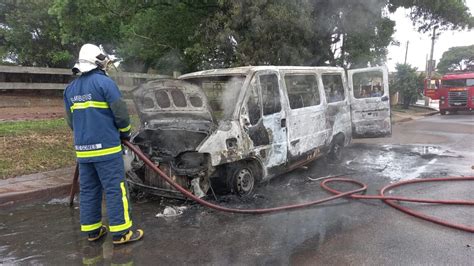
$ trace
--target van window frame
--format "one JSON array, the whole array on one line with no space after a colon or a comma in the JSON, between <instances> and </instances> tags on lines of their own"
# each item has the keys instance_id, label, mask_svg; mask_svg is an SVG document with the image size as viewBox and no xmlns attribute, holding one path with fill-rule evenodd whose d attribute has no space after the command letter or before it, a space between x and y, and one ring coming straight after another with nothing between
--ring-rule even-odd
<instances>
[{"instance_id":1,"label":"van window frame","mask_svg":"<svg viewBox=\"0 0 474 266\"><path fill-rule=\"evenodd\" d=\"M384 73L380 70L376 69L371 71L361 72L357 72L353 73L352 82L353 82L352 86L352 95L354 100L368 100L370 101L378 99L386 95L385 91L384 76L383 78ZM371 86L361 90L357 88L354 80L357 75L367 75L371 77L371 81L370 85L365 86ZM373 83L373 79L374 77L378 78L382 81L379 83ZM365 91L366 94L361 94L357 91Z\"/></svg>"},{"instance_id":2,"label":"van window frame","mask_svg":"<svg viewBox=\"0 0 474 266\"><path fill-rule=\"evenodd\" d=\"M320 74L321 76L322 90L324 91L325 99L327 104L333 104L343 102L345 102L347 98L348 100L348 91L346 90L345 79L345 74L340 72L324 72ZM324 75L329 76L327 75L334 76L339 76L340 78L343 94L343 98L339 100L334 101L330 101L330 96L326 91L326 84L325 84L323 76L326 76Z\"/></svg>"},{"instance_id":3,"label":"van window frame","mask_svg":"<svg viewBox=\"0 0 474 266\"><path fill-rule=\"evenodd\" d=\"M320 106L323 104L323 96L321 92L321 83L320 78L321 78L320 74L312 71L290 71L286 72L286 70L282 75L282 81L284 84L285 88L285 92L287 99L288 104L288 108L291 110L302 110L315 107ZM287 85L286 84L286 76L304 76L314 76L317 87L316 88L318 93L319 99L319 103L315 105L305 106L297 108L292 108L291 106L289 89Z\"/></svg>"},{"instance_id":4,"label":"van window frame","mask_svg":"<svg viewBox=\"0 0 474 266\"><path fill-rule=\"evenodd\" d=\"M281 102L282 97L278 73L276 72L259 72L261 73L257 73L258 78L257 87L259 89L261 97L261 101L262 117L272 115L276 113L280 113L282 110L282 100ZM265 103L266 105L265 99L263 96L263 88L261 82L261 77L264 76L274 76L275 78L276 83L277 87L276 89L277 93L277 99L273 99L278 102L277 105L278 108L274 108L274 109L272 113L265 113Z\"/></svg>"},{"instance_id":5,"label":"van window frame","mask_svg":"<svg viewBox=\"0 0 474 266\"><path fill-rule=\"evenodd\" d=\"M248 118L248 121L250 125L250 127L257 125L263 118L262 97L260 89L259 91L258 82L258 72L255 72L250 78L248 84L246 88L244 99L240 108L240 117L242 117L242 110L245 109L246 111L246 118ZM248 104L251 96L251 92L253 84L254 82L255 86L256 90L257 88L257 93L259 101L260 109L260 116L258 120L253 123L252 122L250 118L250 112Z\"/></svg>"}]
</instances>

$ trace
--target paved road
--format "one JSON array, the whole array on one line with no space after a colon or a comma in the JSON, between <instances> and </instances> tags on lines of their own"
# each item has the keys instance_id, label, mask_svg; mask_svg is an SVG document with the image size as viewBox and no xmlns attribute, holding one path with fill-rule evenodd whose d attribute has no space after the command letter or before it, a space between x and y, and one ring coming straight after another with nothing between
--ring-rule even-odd
<instances>
[{"instance_id":1,"label":"paved road","mask_svg":"<svg viewBox=\"0 0 474 266\"><path fill-rule=\"evenodd\" d=\"M402 265L431 264L471 265L474 260L474 234L457 231L412 218L377 201L362 201L340 200L320 206L297 211L257 216L220 213L194 204L186 204L182 215L168 218L156 218L156 214L162 212L165 207L183 205L179 202L147 198L135 202L133 212L135 222L145 229L146 235L142 242L118 248L112 247L110 237L95 245L88 244L79 233L78 209L70 209L65 206L65 200L54 200L48 203L25 206L14 210L0 211L0 264L78 264L95 262L101 264L133 262L138 265L159 264L268 265L365 264L369 265L390 264ZM323 160L319 160L307 169L301 169L277 178L259 187L255 198L250 201L243 201L233 196L219 196L219 203L228 206L246 208L276 206L283 204L300 202L327 196L319 187L319 183L311 181L307 178L346 173L370 186L368 193L373 193L386 184L400 180L413 178L473 175L474 115L466 114L453 116L434 116L396 125L391 138L354 141L345 151L343 163L329 164ZM396 194L424 197L471 199L474 185L471 181L451 184L432 184L395 189ZM472 207L424 206L409 204L417 210L461 223L473 225L474 212Z\"/></svg>"}]
</instances>

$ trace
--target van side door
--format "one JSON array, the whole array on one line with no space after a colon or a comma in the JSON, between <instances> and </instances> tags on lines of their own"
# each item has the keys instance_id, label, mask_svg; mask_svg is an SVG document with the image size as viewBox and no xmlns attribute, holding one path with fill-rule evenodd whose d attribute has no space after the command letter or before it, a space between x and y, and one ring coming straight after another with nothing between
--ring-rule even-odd
<instances>
[{"instance_id":1,"label":"van side door","mask_svg":"<svg viewBox=\"0 0 474 266\"><path fill-rule=\"evenodd\" d=\"M286 114L282 105L280 79L279 72L266 70L257 72L253 77L249 84L248 95L241 113L241 120L245 129L253 143L254 151L262 161L265 167L268 169L285 164L287 159L287 139Z\"/></svg>"},{"instance_id":2,"label":"van side door","mask_svg":"<svg viewBox=\"0 0 474 266\"><path fill-rule=\"evenodd\" d=\"M321 148L328 144L329 136L329 129L327 125L326 112L326 107L322 98L320 78L315 72L307 71L283 71L283 78L288 98L289 108L287 117L288 123L288 155L290 164L289 168L299 163L313 159L321 153Z\"/></svg>"},{"instance_id":3,"label":"van side door","mask_svg":"<svg viewBox=\"0 0 474 266\"><path fill-rule=\"evenodd\" d=\"M389 95L388 76L388 71L386 67L373 67L369 68L348 70L348 77L351 99L351 112L352 138L381 137L391 135L391 123Z\"/></svg>"},{"instance_id":4,"label":"van side door","mask_svg":"<svg viewBox=\"0 0 474 266\"><path fill-rule=\"evenodd\" d=\"M321 76L325 94L325 98L327 103L327 116L330 128L332 129L332 132L331 141L337 136L343 139L345 145L349 143L351 138L351 123L350 106L349 104L350 100L347 88L347 83L344 70L342 69L330 70L324 70L321 72Z\"/></svg>"}]
</instances>

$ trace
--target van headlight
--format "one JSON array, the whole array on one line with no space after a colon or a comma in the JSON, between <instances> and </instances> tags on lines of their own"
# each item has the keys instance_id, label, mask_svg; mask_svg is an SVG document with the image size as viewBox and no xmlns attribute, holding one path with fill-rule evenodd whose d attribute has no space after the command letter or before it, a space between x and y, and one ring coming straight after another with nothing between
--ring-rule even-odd
<instances>
[{"instance_id":1,"label":"van headlight","mask_svg":"<svg viewBox=\"0 0 474 266\"><path fill-rule=\"evenodd\" d=\"M441 104L445 104L445 101L443 100L441 100Z\"/></svg>"},{"instance_id":2,"label":"van headlight","mask_svg":"<svg viewBox=\"0 0 474 266\"><path fill-rule=\"evenodd\" d=\"M443 100L446 98L443 96L441 96L440 99Z\"/></svg>"}]
</instances>

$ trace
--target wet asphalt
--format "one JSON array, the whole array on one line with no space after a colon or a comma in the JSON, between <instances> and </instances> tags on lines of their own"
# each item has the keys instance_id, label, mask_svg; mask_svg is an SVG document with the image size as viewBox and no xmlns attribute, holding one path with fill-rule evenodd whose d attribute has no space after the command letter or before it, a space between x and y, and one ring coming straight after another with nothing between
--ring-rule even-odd
<instances>
[{"instance_id":1,"label":"wet asphalt","mask_svg":"<svg viewBox=\"0 0 474 266\"><path fill-rule=\"evenodd\" d=\"M330 265L378 265L382 264L397 265L427 264L434 265L471 265L474 260L474 235L440 226L408 216L378 201L341 199L318 206L294 211L260 215L249 215L222 213L192 203L147 197L134 198L132 214L134 223L146 231L143 241L120 247L113 247L110 236L98 243L89 244L79 232L79 209L66 206L67 199L58 199L45 203L24 206L7 210L0 210L0 264L53 265L62 264L79 265L83 264L110 265L115 264L156 265ZM474 114L465 114L454 116L433 116L395 126L392 138L372 140L356 140L346 149L341 163L330 163L322 158L309 166L275 178L259 186L254 197L243 199L230 195L218 195L217 203L228 207L245 208L271 207L326 197L328 193L321 190L319 182L308 178L345 174L369 185L368 194L376 194L381 187L397 181L417 178L473 175L474 155ZM396 188L391 194L442 199L473 199L474 182L432 183ZM474 207L401 203L427 214L472 226L474 222ZM184 206L183 214L175 217L154 217L168 206ZM334 185L340 189L349 189L349 185Z\"/></svg>"}]
</instances>

